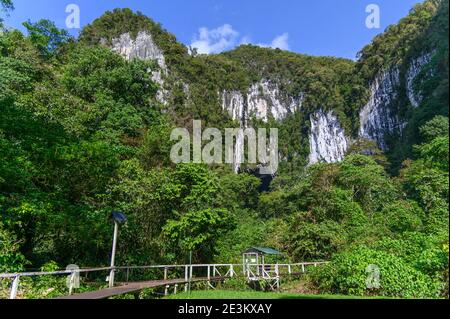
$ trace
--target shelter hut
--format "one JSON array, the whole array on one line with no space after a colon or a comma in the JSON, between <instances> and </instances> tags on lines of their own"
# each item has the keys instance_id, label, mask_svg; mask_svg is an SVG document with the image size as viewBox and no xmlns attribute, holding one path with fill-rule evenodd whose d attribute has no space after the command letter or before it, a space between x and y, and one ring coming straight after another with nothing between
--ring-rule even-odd
<instances>
[{"instance_id":1,"label":"shelter hut","mask_svg":"<svg viewBox=\"0 0 450 319\"><path fill-rule=\"evenodd\" d=\"M283 255L281 252L275 249L266 247L251 247L242 253L243 259L244 272L250 280L257 280L262 277L265 278L272 278L273 275L278 276L277 272L278 270L276 265L271 264L267 264L267 257L270 256L277 258Z\"/></svg>"}]
</instances>

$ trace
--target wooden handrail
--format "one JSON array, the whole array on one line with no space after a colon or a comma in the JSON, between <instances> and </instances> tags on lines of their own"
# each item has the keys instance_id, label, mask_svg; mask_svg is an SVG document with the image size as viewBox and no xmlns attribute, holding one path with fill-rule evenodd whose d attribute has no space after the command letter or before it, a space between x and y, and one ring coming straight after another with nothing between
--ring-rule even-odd
<instances>
[{"instance_id":1,"label":"wooden handrail","mask_svg":"<svg viewBox=\"0 0 450 319\"><path fill-rule=\"evenodd\" d=\"M0 273L0 278L14 278L18 276L25 277L41 276L56 275L67 275L71 274L75 272L80 273L85 273L105 271L109 271L112 269L118 270L137 269L172 269L190 267L194 268L215 267L229 267L231 266L236 267L240 267L244 264L181 264L179 265L159 265L137 266L121 266L111 267L89 268L82 268L74 270L67 270L44 272L33 272L11 273ZM280 264L267 264L251 265L254 266L276 266L280 267L297 266L305 266L325 264L329 262L306 262L302 263Z\"/></svg>"}]
</instances>

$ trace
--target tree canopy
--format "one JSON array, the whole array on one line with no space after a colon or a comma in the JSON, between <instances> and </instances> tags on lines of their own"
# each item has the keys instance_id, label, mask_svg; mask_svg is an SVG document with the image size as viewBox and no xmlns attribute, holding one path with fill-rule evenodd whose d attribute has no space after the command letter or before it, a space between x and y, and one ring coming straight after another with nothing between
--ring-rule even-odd
<instances>
[{"instance_id":1,"label":"tree canopy","mask_svg":"<svg viewBox=\"0 0 450 319\"><path fill-rule=\"evenodd\" d=\"M413 9L408 17L388 29L362 50L358 62L330 57L315 57L248 45L217 55L189 55L187 49L157 23L128 9L116 9L88 25L75 40L51 21L25 22L26 35L15 29L0 34L0 272L41 268L52 269L75 263L81 267L108 265L112 227L108 218L112 210L123 210L129 220L121 229L117 265L180 264L186 262L187 252L192 250L194 263L214 262L223 263L241 262L241 251L253 246L269 246L284 252L288 260L298 262L328 260L329 264L316 270L309 280L320 292L401 297L441 297L448 293L448 224L449 220L448 37L448 1L427 0ZM230 165L175 164L170 161L170 130L198 118L219 129L235 124L219 104L218 93L224 90L245 92L251 84L268 77L278 79L289 93L307 92L301 112L289 115L283 122L250 120L255 127L277 126L280 131L281 168L266 190L261 187L262 181L249 170L235 175ZM338 163L306 165L309 148L309 114L320 108L334 109L346 131L355 133L358 128L359 110L367 100L368 85L378 71L393 65L405 66L418 52L435 48L430 67L436 72L416 83L423 94L423 103L414 110L405 99L398 100L409 119L405 134L396 141L398 147L385 154L369 141L355 141L344 160ZM160 70L155 61L127 60L109 48L108 43L125 31L134 35L143 30L150 32L163 51L168 67L165 89L171 92L167 106L158 99L159 84L155 82L151 72ZM381 288L366 288L367 264L376 264L382 271ZM1 10L14 9L11 0L0 0ZM183 84L190 86L188 100Z\"/></svg>"}]
</instances>

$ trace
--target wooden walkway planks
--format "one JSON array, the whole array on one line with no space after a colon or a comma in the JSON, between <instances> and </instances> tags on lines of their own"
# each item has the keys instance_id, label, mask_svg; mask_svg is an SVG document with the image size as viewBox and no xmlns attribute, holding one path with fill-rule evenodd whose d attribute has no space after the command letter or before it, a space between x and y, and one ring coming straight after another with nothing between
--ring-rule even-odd
<instances>
[{"instance_id":1,"label":"wooden walkway planks","mask_svg":"<svg viewBox=\"0 0 450 319\"><path fill-rule=\"evenodd\" d=\"M144 289L151 288L164 287L167 285L186 284L189 282L184 279L174 279L170 280L159 280L140 282L133 282L125 284L110 288L106 288L101 290L59 297L54 299L71 300L87 300L106 299L110 297L117 296L125 294L138 292ZM190 282L192 283L196 282L219 281L225 279L225 277L212 277L209 279L206 277L202 277L200 278L192 278ZM292 273L291 276L299 276L304 273ZM260 280L261 278L257 279Z\"/></svg>"},{"instance_id":2,"label":"wooden walkway planks","mask_svg":"<svg viewBox=\"0 0 450 319\"><path fill-rule=\"evenodd\" d=\"M174 279L172 280L159 280L143 282L134 282L115 287L100 290L91 292L77 294L55 298L56 299L76 300L77 299L104 299L115 296L131 293L138 292L144 289L150 288L163 287L167 285L184 284L189 283L184 279ZM196 282L209 281L208 278L192 278L190 282ZM222 280L222 277L217 277L211 278L209 280L212 281Z\"/></svg>"}]
</instances>

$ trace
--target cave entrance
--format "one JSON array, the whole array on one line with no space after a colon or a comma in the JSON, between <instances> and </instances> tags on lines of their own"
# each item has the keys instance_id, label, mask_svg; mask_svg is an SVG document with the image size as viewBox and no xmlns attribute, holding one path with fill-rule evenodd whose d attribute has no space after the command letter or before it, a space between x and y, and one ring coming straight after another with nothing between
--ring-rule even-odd
<instances>
[{"instance_id":1,"label":"cave entrance","mask_svg":"<svg viewBox=\"0 0 450 319\"><path fill-rule=\"evenodd\" d=\"M258 173L260 172L259 168L248 168L243 172L252 175L260 179L261 183L258 189L258 192L262 193L263 192L269 192L270 190L270 185L275 176L271 175L265 175Z\"/></svg>"}]
</instances>

